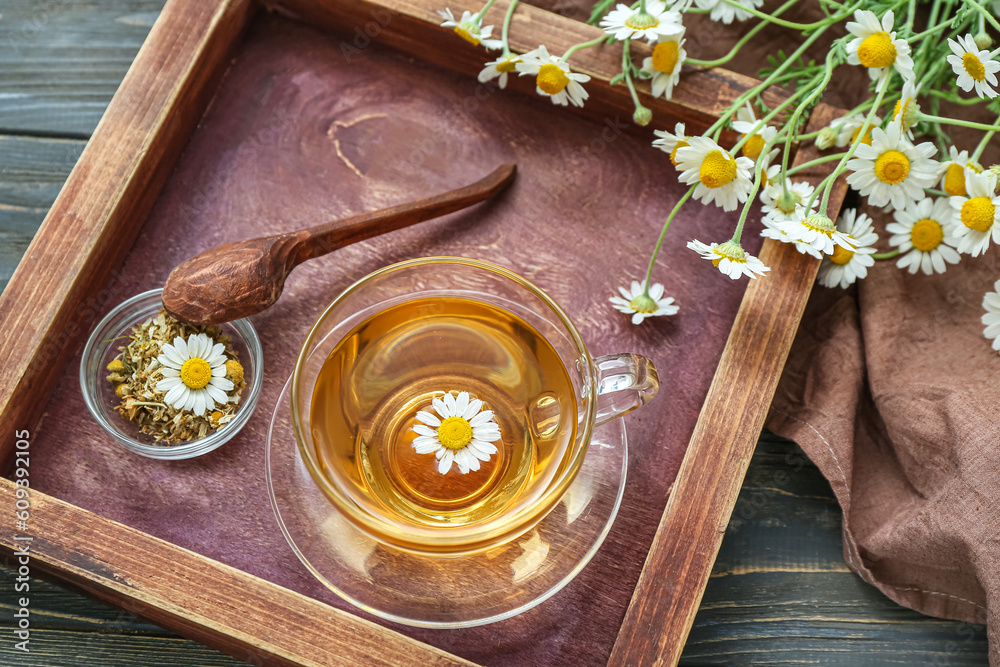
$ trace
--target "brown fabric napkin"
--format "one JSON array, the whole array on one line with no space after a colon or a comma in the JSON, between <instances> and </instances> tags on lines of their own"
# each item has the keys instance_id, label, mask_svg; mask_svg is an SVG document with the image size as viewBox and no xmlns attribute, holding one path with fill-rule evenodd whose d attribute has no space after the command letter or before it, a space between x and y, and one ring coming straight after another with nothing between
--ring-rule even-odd
<instances>
[{"instance_id":1,"label":"brown fabric napkin","mask_svg":"<svg viewBox=\"0 0 1000 667\"><path fill-rule=\"evenodd\" d=\"M982 298L1000 276L996 246L983 257L964 256L942 276L910 275L890 261L877 262L868 277L846 291L816 286L777 392L767 425L772 431L797 441L829 480L842 508L845 561L856 573L898 603L932 616L988 624L991 666L1000 664L1000 534L1000 357L982 333ZM887 214L875 223L885 249Z\"/></svg>"}]
</instances>

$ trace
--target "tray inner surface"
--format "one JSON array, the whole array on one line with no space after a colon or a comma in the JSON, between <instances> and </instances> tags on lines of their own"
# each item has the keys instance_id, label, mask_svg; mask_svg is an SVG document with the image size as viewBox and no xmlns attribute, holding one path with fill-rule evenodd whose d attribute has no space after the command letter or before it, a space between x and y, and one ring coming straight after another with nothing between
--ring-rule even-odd
<instances>
[{"instance_id":1,"label":"tray inner surface","mask_svg":"<svg viewBox=\"0 0 1000 667\"><path fill-rule=\"evenodd\" d=\"M335 606L348 608L301 566L278 530L265 489L265 438L270 415L307 330L328 303L353 281L386 264L421 255L461 255L491 260L519 272L549 292L573 317L594 355L630 351L650 356L660 371L661 393L647 408L626 417L630 450L628 485L619 516L605 544L588 567L562 593L525 614L492 626L446 631L393 627L421 640L487 665L598 665L607 659L741 298L744 282L731 282L682 245L685 240L722 241L730 235L735 215L691 203L675 221L655 276L680 303L680 314L634 326L607 303L615 287L641 277L662 221L683 191L665 154L649 147L649 136L622 131L629 118L585 119L538 99L480 86L473 77L451 73L375 45L345 57L340 37L265 14L254 22L215 98L110 290L114 303L162 284L172 267L193 254L225 242L291 230L433 194L473 181L507 160L519 163L518 182L496 201L337 251L295 270L278 305L253 319L263 341L266 375L258 411L240 436L212 454L191 461L161 462L126 453L100 430L83 405L77 378L79 351L53 396L33 444L33 485L39 490ZM750 252L759 249L759 221L751 218L745 238Z\"/></svg>"}]
</instances>

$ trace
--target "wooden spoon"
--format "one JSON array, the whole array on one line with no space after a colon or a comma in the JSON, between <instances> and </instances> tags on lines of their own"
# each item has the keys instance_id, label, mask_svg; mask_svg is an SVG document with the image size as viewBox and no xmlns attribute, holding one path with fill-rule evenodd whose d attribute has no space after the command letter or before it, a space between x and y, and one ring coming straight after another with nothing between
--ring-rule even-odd
<instances>
[{"instance_id":1,"label":"wooden spoon","mask_svg":"<svg viewBox=\"0 0 1000 667\"><path fill-rule=\"evenodd\" d=\"M162 299L165 309L175 317L197 324L216 324L252 315L273 305L281 295L286 277L299 264L344 246L462 209L498 194L514 180L517 165L507 162L476 183L432 197L335 221L304 230L221 245L186 260L171 272L164 287Z\"/></svg>"}]
</instances>

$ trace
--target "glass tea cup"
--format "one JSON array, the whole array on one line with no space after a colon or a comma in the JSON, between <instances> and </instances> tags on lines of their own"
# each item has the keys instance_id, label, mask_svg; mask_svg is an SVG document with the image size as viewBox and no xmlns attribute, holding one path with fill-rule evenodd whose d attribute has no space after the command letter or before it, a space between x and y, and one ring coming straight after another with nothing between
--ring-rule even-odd
<instances>
[{"instance_id":1,"label":"glass tea cup","mask_svg":"<svg viewBox=\"0 0 1000 667\"><path fill-rule=\"evenodd\" d=\"M595 426L619 417L649 401L658 391L657 371L647 358L632 354L612 354L593 359L569 317L545 292L513 272L489 262L455 257L430 257L402 262L377 271L353 284L328 307L310 331L299 354L291 381L292 424L300 455L311 477L339 514L380 543L424 556L458 557L497 547L529 531L552 510L572 483L586 455ZM444 466L476 430L467 427L465 442L452 437L470 424L479 427L488 415L500 432L489 456L478 456L472 467ZM432 434L435 452L419 451L412 442L420 435ZM445 432L447 417L458 415L459 431Z\"/></svg>"}]
</instances>

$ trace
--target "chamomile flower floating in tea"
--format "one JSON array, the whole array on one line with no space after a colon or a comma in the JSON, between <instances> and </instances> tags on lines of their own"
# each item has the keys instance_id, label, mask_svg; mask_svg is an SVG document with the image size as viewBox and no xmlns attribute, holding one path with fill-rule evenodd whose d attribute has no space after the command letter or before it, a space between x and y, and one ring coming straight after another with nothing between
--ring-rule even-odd
<instances>
[{"instance_id":1,"label":"chamomile flower floating in tea","mask_svg":"<svg viewBox=\"0 0 1000 667\"><path fill-rule=\"evenodd\" d=\"M957 264L961 258L955 247L957 240L952 236L953 218L953 210L947 197L942 197L935 199L929 197L902 210L893 211L895 222L887 224L886 230L892 234L889 240L890 245L896 247L902 255L896 263L899 268L906 268L912 275L919 270L928 275L945 272L948 264Z\"/></svg>"},{"instance_id":2,"label":"chamomile flower floating in tea","mask_svg":"<svg viewBox=\"0 0 1000 667\"><path fill-rule=\"evenodd\" d=\"M488 461L498 450L493 443L501 438L500 427L495 420L493 410L483 410L484 401L470 397L470 393L462 391L455 395L450 392L432 400L433 409L438 415L422 410L417 412L417 424L412 429L417 435L413 442L414 449L420 454L436 454L438 473L446 474L454 463L462 474L479 470L481 461Z\"/></svg>"},{"instance_id":3,"label":"chamomile flower floating in tea","mask_svg":"<svg viewBox=\"0 0 1000 667\"><path fill-rule=\"evenodd\" d=\"M672 297L664 297L665 288L661 283L655 283L647 290L645 281L632 281L630 289L622 287L618 288L622 296L614 296L609 299L615 309L623 313L632 315L631 322L635 325L641 324L645 318L650 317L675 315L679 310L679 306L675 305Z\"/></svg>"},{"instance_id":4,"label":"chamomile flower floating in tea","mask_svg":"<svg viewBox=\"0 0 1000 667\"><path fill-rule=\"evenodd\" d=\"M239 405L241 392L246 385L243 368L228 336L222 335L216 327L201 327L180 321L161 310L157 316L133 328L119 354L107 367L107 380L115 384L115 394L121 400L115 409L122 417L136 423L140 432L166 442L193 440L205 437L209 431L223 427L232 420Z\"/></svg>"},{"instance_id":5,"label":"chamomile flower floating in tea","mask_svg":"<svg viewBox=\"0 0 1000 667\"><path fill-rule=\"evenodd\" d=\"M820 284L829 287L839 287L844 288L867 275L868 268L874 265L874 245L878 239L870 220L864 213L858 214L855 209L847 209L839 219L837 227L850 246L850 250L841 244L836 245L832 254L823 259L817 279Z\"/></svg>"},{"instance_id":6,"label":"chamomile flower floating in tea","mask_svg":"<svg viewBox=\"0 0 1000 667\"><path fill-rule=\"evenodd\" d=\"M156 384L157 391L166 391L163 401L178 410L189 410L202 417L207 410L214 410L216 403L224 405L229 401L228 391L234 390L234 383L225 377L228 371L224 344L215 342L203 332L186 338L176 337L172 344L164 344L158 360L162 367L163 379Z\"/></svg>"}]
</instances>

